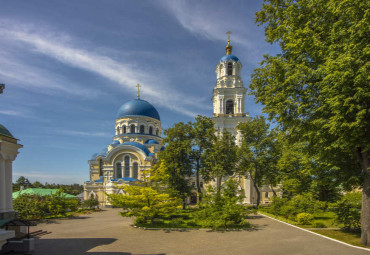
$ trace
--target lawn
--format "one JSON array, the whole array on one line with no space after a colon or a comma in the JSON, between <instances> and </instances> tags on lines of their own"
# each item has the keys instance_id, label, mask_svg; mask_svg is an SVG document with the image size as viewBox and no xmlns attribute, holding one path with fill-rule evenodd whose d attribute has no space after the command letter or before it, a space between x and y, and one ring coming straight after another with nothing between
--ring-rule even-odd
<instances>
[{"instance_id":1,"label":"lawn","mask_svg":"<svg viewBox=\"0 0 370 255\"><path fill-rule=\"evenodd\" d=\"M342 230L319 229L321 230L313 230L313 232L327 236L347 243L350 244L363 247L368 248L368 247L361 244L361 234L358 230L358 232L350 232L340 229Z\"/></svg>"}]
</instances>

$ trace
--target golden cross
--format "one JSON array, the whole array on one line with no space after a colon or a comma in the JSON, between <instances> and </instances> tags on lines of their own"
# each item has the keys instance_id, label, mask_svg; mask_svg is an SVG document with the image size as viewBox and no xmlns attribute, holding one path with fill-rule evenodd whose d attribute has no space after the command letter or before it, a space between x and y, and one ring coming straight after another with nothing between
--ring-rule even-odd
<instances>
[{"instance_id":1,"label":"golden cross","mask_svg":"<svg viewBox=\"0 0 370 255\"><path fill-rule=\"evenodd\" d=\"M228 34L228 40L230 40L230 35L232 32L231 31L227 31L226 34Z\"/></svg>"},{"instance_id":2,"label":"golden cross","mask_svg":"<svg viewBox=\"0 0 370 255\"><path fill-rule=\"evenodd\" d=\"M141 85L139 84L136 85L137 89L137 98L140 99L140 89Z\"/></svg>"}]
</instances>

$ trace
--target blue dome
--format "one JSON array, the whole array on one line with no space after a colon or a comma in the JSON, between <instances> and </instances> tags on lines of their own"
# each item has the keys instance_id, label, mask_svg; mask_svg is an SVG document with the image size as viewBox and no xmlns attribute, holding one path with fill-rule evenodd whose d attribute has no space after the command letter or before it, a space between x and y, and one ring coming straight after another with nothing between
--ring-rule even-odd
<instances>
[{"instance_id":1,"label":"blue dome","mask_svg":"<svg viewBox=\"0 0 370 255\"><path fill-rule=\"evenodd\" d=\"M115 140L110 144L113 145L119 145L120 143L120 141L119 140Z\"/></svg>"},{"instance_id":2,"label":"blue dome","mask_svg":"<svg viewBox=\"0 0 370 255\"><path fill-rule=\"evenodd\" d=\"M117 119L129 116L144 116L154 118L160 121L160 117L157 110L148 102L144 100L139 99L135 99L127 102L120 107L117 114Z\"/></svg>"},{"instance_id":3,"label":"blue dome","mask_svg":"<svg viewBox=\"0 0 370 255\"><path fill-rule=\"evenodd\" d=\"M156 140L152 139L150 139L146 141L145 144L159 144Z\"/></svg>"},{"instance_id":4,"label":"blue dome","mask_svg":"<svg viewBox=\"0 0 370 255\"><path fill-rule=\"evenodd\" d=\"M147 156L150 152L144 145L136 142L127 142L125 143L120 144L123 145L129 145L134 146L140 149L146 153Z\"/></svg>"},{"instance_id":5,"label":"blue dome","mask_svg":"<svg viewBox=\"0 0 370 255\"><path fill-rule=\"evenodd\" d=\"M226 55L224 56L219 60L225 62L231 59L232 60L236 62L240 61L239 60L236 56L232 55Z\"/></svg>"},{"instance_id":6,"label":"blue dome","mask_svg":"<svg viewBox=\"0 0 370 255\"><path fill-rule=\"evenodd\" d=\"M13 136L6 127L0 124L0 135L3 135L9 137L14 138Z\"/></svg>"}]
</instances>

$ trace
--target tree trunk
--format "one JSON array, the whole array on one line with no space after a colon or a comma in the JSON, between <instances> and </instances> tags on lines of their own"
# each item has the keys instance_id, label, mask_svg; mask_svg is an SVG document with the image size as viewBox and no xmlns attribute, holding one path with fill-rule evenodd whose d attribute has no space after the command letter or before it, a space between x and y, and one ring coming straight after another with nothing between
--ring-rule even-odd
<instances>
[{"instance_id":1,"label":"tree trunk","mask_svg":"<svg viewBox=\"0 0 370 255\"><path fill-rule=\"evenodd\" d=\"M255 190L256 188L257 196L257 209L259 206L261 197L260 194L259 187L258 189L257 185L254 184Z\"/></svg>"},{"instance_id":2,"label":"tree trunk","mask_svg":"<svg viewBox=\"0 0 370 255\"><path fill-rule=\"evenodd\" d=\"M183 201L183 210L187 209L186 208L186 198L184 198Z\"/></svg>"},{"instance_id":3,"label":"tree trunk","mask_svg":"<svg viewBox=\"0 0 370 255\"><path fill-rule=\"evenodd\" d=\"M369 153L368 151L364 152L362 152L361 148L358 148L356 153L359 160L361 164L362 170L364 174L364 181L362 195L362 200L361 221L361 243L366 246L370 246L370 164Z\"/></svg>"},{"instance_id":4,"label":"tree trunk","mask_svg":"<svg viewBox=\"0 0 370 255\"><path fill-rule=\"evenodd\" d=\"M221 187L222 175L218 176L216 178L216 184L217 192L220 192Z\"/></svg>"},{"instance_id":5,"label":"tree trunk","mask_svg":"<svg viewBox=\"0 0 370 255\"><path fill-rule=\"evenodd\" d=\"M276 197L277 196L276 192L273 188L273 186L274 185L270 184L270 187L273 193L273 196Z\"/></svg>"},{"instance_id":6,"label":"tree trunk","mask_svg":"<svg viewBox=\"0 0 370 255\"><path fill-rule=\"evenodd\" d=\"M198 204L201 200L202 196L202 191L200 185L199 175L200 167L200 161L199 157L196 161L196 183L198 195Z\"/></svg>"}]
</instances>

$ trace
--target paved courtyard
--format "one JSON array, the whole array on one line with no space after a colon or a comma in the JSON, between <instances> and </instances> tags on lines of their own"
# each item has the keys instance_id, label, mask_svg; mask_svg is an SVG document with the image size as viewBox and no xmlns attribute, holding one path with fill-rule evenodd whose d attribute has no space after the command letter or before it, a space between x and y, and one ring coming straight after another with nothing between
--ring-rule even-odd
<instances>
[{"instance_id":1,"label":"paved courtyard","mask_svg":"<svg viewBox=\"0 0 370 255\"><path fill-rule=\"evenodd\" d=\"M248 254L252 255L265 254L301 254L350 255L370 254L368 251L354 248L320 237L261 216L249 221L256 226L256 230L221 232L216 232L204 230L175 231L153 230L142 230L131 227L132 220L118 215L119 209L106 209L106 210L87 215L77 219L56 220L50 223L40 224L32 229L32 231L43 229L52 233L40 237L36 241L36 248L35 255L116 254L126 255L131 254Z\"/></svg>"}]
</instances>

